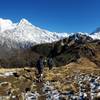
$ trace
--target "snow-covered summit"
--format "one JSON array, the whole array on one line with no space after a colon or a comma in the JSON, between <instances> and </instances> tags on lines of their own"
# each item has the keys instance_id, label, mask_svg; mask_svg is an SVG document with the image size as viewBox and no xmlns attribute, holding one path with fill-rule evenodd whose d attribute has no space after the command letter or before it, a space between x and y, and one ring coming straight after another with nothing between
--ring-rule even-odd
<instances>
[{"instance_id":1,"label":"snow-covered summit","mask_svg":"<svg viewBox=\"0 0 100 100\"><path fill-rule=\"evenodd\" d=\"M14 23L10 20L8 19L4 19L0 18L0 46L2 47L6 47L4 46L11 48L17 48L21 47L23 48L32 46L37 44L46 43L50 43L56 41L65 37L70 37L68 36L75 35L75 36L78 34L74 33L65 33L65 32L63 33L51 32L47 30L43 29L40 28L31 24L28 20L24 19L20 20L20 22L18 23ZM100 39L100 31L99 33L100 28L98 28L97 31L92 34L80 32L77 33L79 34L86 35L92 37L94 39Z\"/></svg>"},{"instance_id":2,"label":"snow-covered summit","mask_svg":"<svg viewBox=\"0 0 100 100\"><path fill-rule=\"evenodd\" d=\"M7 19L0 19L0 44L1 46L5 46L5 45L9 47L15 47L13 48L20 47L27 47L37 44L45 43L49 43L59 40L60 38L56 33L45 30L40 28L33 25L25 19L23 19L18 23L17 24Z\"/></svg>"},{"instance_id":3,"label":"snow-covered summit","mask_svg":"<svg viewBox=\"0 0 100 100\"><path fill-rule=\"evenodd\" d=\"M29 21L23 18L24 19L21 19L18 25L20 26L23 25L29 25L33 26Z\"/></svg>"}]
</instances>

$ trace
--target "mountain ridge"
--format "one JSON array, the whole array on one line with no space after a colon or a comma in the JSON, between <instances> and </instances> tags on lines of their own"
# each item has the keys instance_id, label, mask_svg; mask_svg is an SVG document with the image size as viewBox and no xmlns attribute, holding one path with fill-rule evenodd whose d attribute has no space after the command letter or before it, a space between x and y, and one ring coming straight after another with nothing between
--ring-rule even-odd
<instances>
[{"instance_id":1,"label":"mountain ridge","mask_svg":"<svg viewBox=\"0 0 100 100\"><path fill-rule=\"evenodd\" d=\"M25 19L22 19L19 23L15 24L17 25L13 27L10 26L13 26L12 22L9 20L3 20L1 21L5 23L2 24L1 22L0 26L1 28L0 37L2 37L0 41L1 41L1 43L5 42L8 47L10 47L17 48L18 44L22 43L20 44L22 44L21 47L25 47L24 45L25 43L28 47L28 43L32 45L30 46L38 44L51 42L56 41L60 39L56 34L43 29L41 29L35 26L30 23ZM6 27L5 22L6 23L8 23L7 30ZM13 42L14 40L15 44L13 46ZM11 43L12 41L12 45ZM2 43L1 45L3 45ZM3 28L5 29L2 29ZM9 41L6 41L7 40ZM20 45L19 46L20 48Z\"/></svg>"},{"instance_id":2,"label":"mountain ridge","mask_svg":"<svg viewBox=\"0 0 100 100\"><path fill-rule=\"evenodd\" d=\"M100 32L96 33L95 32L91 34L83 32L71 33L63 33L51 32L47 30L39 28L39 27L33 25L27 20L23 18L24 19L21 19L19 23L14 23L10 20L8 19L4 19L0 18L0 44L1 46L5 46L5 45L10 48L26 48L30 47L34 45L45 43L51 43L55 41L57 41L64 38L77 34L87 35L88 36L93 38L94 39L100 39Z\"/></svg>"}]
</instances>

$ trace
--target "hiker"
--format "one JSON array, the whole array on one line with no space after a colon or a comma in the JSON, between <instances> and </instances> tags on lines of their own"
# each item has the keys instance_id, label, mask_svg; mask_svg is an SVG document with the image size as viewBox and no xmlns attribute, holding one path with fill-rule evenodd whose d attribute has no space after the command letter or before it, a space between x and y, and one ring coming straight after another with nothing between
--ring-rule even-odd
<instances>
[{"instance_id":1,"label":"hiker","mask_svg":"<svg viewBox=\"0 0 100 100\"><path fill-rule=\"evenodd\" d=\"M49 69L50 71L54 65L53 59L50 57L49 57L47 62Z\"/></svg>"},{"instance_id":2,"label":"hiker","mask_svg":"<svg viewBox=\"0 0 100 100\"><path fill-rule=\"evenodd\" d=\"M43 56L40 56L36 63L36 66L38 73L37 75L38 81L42 81L43 73L44 65L44 61Z\"/></svg>"}]
</instances>

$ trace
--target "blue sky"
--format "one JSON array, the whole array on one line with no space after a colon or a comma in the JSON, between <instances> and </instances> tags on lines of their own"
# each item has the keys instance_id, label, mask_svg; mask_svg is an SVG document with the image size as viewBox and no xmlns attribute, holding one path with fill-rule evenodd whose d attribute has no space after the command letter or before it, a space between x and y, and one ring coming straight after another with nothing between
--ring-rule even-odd
<instances>
[{"instance_id":1,"label":"blue sky","mask_svg":"<svg viewBox=\"0 0 100 100\"><path fill-rule=\"evenodd\" d=\"M100 27L100 0L0 0L0 17L2 18L6 18L10 19L14 22L18 22L20 19L24 18L28 19L31 23L42 28L46 29L50 31L63 32L76 32L80 31L85 32L91 32L95 30L95 28Z\"/></svg>"}]
</instances>

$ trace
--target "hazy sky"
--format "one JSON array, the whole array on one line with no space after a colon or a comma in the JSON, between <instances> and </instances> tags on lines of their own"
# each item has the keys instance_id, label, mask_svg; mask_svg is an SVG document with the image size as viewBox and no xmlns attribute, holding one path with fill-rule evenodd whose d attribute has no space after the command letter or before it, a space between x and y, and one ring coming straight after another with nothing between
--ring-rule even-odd
<instances>
[{"instance_id":1,"label":"hazy sky","mask_svg":"<svg viewBox=\"0 0 100 100\"><path fill-rule=\"evenodd\" d=\"M91 32L96 29L95 28L100 26L100 0L0 0L0 17L2 18L6 18L10 19L14 22L18 22L20 19L24 18L28 19L31 23L42 28L46 29L50 31L63 32L76 32L80 31L85 32Z\"/></svg>"}]
</instances>

